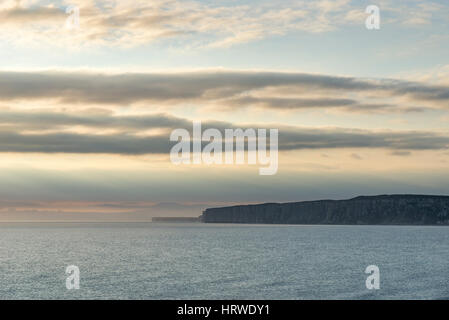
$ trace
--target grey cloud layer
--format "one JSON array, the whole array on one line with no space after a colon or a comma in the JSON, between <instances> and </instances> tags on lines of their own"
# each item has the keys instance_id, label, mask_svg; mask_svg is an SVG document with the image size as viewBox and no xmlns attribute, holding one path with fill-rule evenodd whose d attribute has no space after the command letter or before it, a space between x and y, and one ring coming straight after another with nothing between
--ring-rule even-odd
<instances>
[{"instance_id":1,"label":"grey cloud layer","mask_svg":"<svg viewBox=\"0 0 449 320\"><path fill-rule=\"evenodd\" d=\"M169 73L135 73L113 74L70 72L0 72L0 101L52 99L64 104L104 104L125 106L136 103L169 107L186 102L196 103L200 107L206 103L235 108L252 106L276 109L327 108L340 108L349 112L367 112L380 111L384 112L421 111L436 108L447 108L449 104L449 87L389 79L370 79L298 73L225 71L209 72L197 72ZM407 105L396 106L390 99L399 98L407 100ZM265 89L269 95L258 96ZM381 102L370 102L379 98ZM310 93L316 96L309 97Z\"/></svg>"},{"instance_id":2,"label":"grey cloud layer","mask_svg":"<svg viewBox=\"0 0 449 320\"><path fill-rule=\"evenodd\" d=\"M135 131L157 128L164 128L170 130L177 128L184 128L190 131L193 124L188 120L164 115L154 115L126 117L120 117L109 115L94 115L76 116L59 113L32 113L0 112L0 152L31 152L54 153L97 153L120 154L136 154L167 153L173 144L169 139L169 134L160 134L149 136L136 136ZM324 148L385 148L393 150L416 150L447 149L449 145L449 135L420 131L396 131L383 132L337 128L318 129L278 126L279 130L279 150L319 149ZM58 129L65 126L77 125L96 128L111 128L120 129L119 133L99 135L95 134L58 132L52 133L22 133L20 128L28 128L29 124L34 124L34 129ZM203 130L207 128L216 128L222 131L226 128L238 128L233 123L217 122L203 122ZM250 128L267 127L259 125L249 125L243 128Z\"/></svg>"},{"instance_id":3,"label":"grey cloud layer","mask_svg":"<svg viewBox=\"0 0 449 320\"><path fill-rule=\"evenodd\" d=\"M54 112L28 112L6 111L0 111L0 125L11 125L19 129L24 129L43 130L51 128L56 129L73 126L82 126L94 128L122 129L129 132L130 131L142 130L154 128L167 128L184 127L192 124L188 121L162 114L158 115L144 116L114 116L110 113L106 112L97 112L97 110L91 111L87 110L81 114Z\"/></svg>"},{"instance_id":4,"label":"grey cloud layer","mask_svg":"<svg viewBox=\"0 0 449 320\"><path fill-rule=\"evenodd\" d=\"M135 73L113 74L73 72L0 72L0 102L14 105L23 101L30 103L51 99L57 101L61 106L110 105L121 107L136 104L149 111L154 106L162 106L166 108L187 102L199 106L216 105L222 107L237 108L256 107L293 110L307 108L338 108L350 112L371 111L424 111L424 107L416 107L413 102L420 105L438 102L437 106L443 108L449 105L449 87L386 79L366 79L297 73L225 71L166 73ZM191 129L191 121L166 114L131 116L119 116L103 111L63 112L35 111L0 111L0 152L89 153L133 154L167 153L171 146L167 132L176 128ZM447 149L449 144L449 137L444 134L421 131L376 131L344 129L314 129L274 125L280 129L279 146L280 150L291 150L327 148L387 148L393 151L435 149ZM390 98L401 98L412 102L399 107L392 103L372 103L356 98L362 96L372 97L377 95L386 100ZM237 128L233 123L204 121L204 128ZM141 134L150 129L165 129L148 137ZM247 127L256 128L267 126L255 124ZM79 131L76 127L85 127L91 130ZM114 133L105 133L112 129Z\"/></svg>"},{"instance_id":5,"label":"grey cloud layer","mask_svg":"<svg viewBox=\"0 0 449 320\"><path fill-rule=\"evenodd\" d=\"M60 21L67 17L64 11L53 7L41 7L28 9L19 7L14 8L0 11L0 24L5 24L13 22L27 23L39 21L50 21L57 18L59 22Z\"/></svg>"}]
</instances>

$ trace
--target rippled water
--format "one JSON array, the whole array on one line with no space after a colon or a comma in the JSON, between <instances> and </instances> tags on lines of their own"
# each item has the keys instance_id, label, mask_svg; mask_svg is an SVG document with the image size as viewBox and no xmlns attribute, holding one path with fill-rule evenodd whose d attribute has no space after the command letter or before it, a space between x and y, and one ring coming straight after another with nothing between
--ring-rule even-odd
<instances>
[{"instance_id":1,"label":"rippled water","mask_svg":"<svg viewBox=\"0 0 449 320\"><path fill-rule=\"evenodd\" d=\"M0 224L0 298L5 299L368 299L449 299L449 227L369 226L291 226L128 223L124 224ZM380 268L380 290L368 290L365 286L365 267L373 264ZM78 265L81 275L80 290L67 290L65 284L67 265Z\"/></svg>"}]
</instances>

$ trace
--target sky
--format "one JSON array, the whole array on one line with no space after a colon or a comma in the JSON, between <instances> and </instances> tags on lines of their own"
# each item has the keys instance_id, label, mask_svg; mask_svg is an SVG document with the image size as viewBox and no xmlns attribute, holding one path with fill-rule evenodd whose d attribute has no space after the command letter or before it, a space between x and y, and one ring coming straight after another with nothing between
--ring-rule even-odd
<instances>
[{"instance_id":1,"label":"sky","mask_svg":"<svg viewBox=\"0 0 449 320\"><path fill-rule=\"evenodd\" d=\"M388 0L367 1L331 0L304 1L276 0L179 1L0 0L0 221L83 220L147 220L150 216L171 215L199 216L206 207L250 203L350 198L354 196L393 193L449 194L449 5L448 1ZM201 121L204 128L274 128L279 130L279 167L276 175L260 176L257 165L245 164L239 165L173 164L170 160L170 133L177 128L192 130L192 121ZM380 29L368 30L365 25L368 5L379 6Z\"/></svg>"}]
</instances>

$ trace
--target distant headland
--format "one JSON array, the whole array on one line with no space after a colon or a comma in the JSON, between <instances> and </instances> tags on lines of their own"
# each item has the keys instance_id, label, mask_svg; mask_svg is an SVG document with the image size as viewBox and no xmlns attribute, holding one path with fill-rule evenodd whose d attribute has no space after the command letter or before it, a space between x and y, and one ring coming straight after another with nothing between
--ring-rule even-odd
<instances>
[{"instance_id":1,"label":"distant headland","mask_svg":"<svg viewBox=\"0 0 449 320\"><path fill-rule=\"evenodd\" d=\"M269 203L250 205L242 205L205 209L199 219L205 223L241 223L264 224L318 224L341 225L449 225L449 196L402 194L392 195L360 196L345 200L324 200L283 203Z\"/></svg>"},{"instance_id":2,"label":"distant headland","mask_svg":"<svg viewBox=\"0 0 449 320\"><path fill-rule=\"evenodd\" d=\"M153 217L152 220L152 222L156 222L173 223L189 223L200 222L199 218L197 217Z\"/></svg>"}]
</instances>

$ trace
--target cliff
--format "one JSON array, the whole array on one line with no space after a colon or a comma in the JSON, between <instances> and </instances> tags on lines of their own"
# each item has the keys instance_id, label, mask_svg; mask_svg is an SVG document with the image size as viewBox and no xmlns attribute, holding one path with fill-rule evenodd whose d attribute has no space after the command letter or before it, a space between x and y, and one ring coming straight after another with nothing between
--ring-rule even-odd
<instances>
[{"instance_id":1,"label":"cliff","mask_svg":"<svg viewBox=\"0 0 449 320\"><path fill-rule=\"evenodd\" d=\"M449 196L415 195L380 195L378 196L361 196L346 200L324 200L287 203L271 203L252 205L244 205L206 209L200 217L201 221L207 223L244 223L277 224L355 224L378 225L449 225Z\"/></svg>"}]
</instances>

